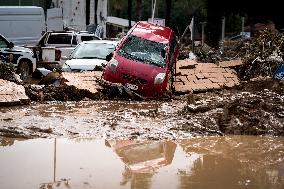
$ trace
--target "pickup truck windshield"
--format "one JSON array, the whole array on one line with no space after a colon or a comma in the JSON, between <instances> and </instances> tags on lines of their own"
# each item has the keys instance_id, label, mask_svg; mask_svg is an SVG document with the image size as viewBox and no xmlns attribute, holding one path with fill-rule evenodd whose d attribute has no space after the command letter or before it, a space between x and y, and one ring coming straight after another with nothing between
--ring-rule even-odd
<instances>
[{"instance_id":1,"label":"pickup truck windshield","mask_svg":"<svg viewBox=\"0 0 284 189\"><path fill-rule=\"evenodd\" d=\"M140 61L141 62L150 64L155 65L161 67L165 67L165 59L166 45L152 41L137 37L138 36L130 35L126 41L126 42L119 52L122 56Z\"/></svg>"}]
</instances>

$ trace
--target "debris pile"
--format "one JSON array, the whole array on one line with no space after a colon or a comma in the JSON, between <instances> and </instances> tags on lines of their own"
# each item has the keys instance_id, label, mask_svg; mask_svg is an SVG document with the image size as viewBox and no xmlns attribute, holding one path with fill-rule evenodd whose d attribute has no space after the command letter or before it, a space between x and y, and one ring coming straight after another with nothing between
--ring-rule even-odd
<instances>
[{"instance_id":1,"label":"debris pile","mask_svg":"<svg viewBox=\"0 0 284 189\"><path fill-rule=\"evenodd\" d=\"M30 103L30 99L28 97L25 93L25 89L24 88L21 84L22 84L22 81L17 73L16 75L14 71L15 70L14 65L9 63L1 63L1 60L0 62L0 106L1 106L22 105Z\"/></svg>"},{"instance_id":2,"label":"debris pile","mask_svg":"<svg viewBox=\"0 0 284 189\"><path fill-rule=\"evenodd\" d=\"M240 39L234 40L225 40L222 45L220 49L215 49L210 47L205 44L204 46L198 47L195 48L195 54L197 57L197 62L205 62L214 63L218 64L219 62L237 59L242 59L243 65L234 68L238 73L239 78L242 80L249 80L260 76L265 77L267 76L272 77L276 70L283 64L284 50L284 34L275 31L265 30L260 32L259 32L257 36L253 38ZM182 47L180 59L186 59L190 51L190 48Z\"/></svg>"},{"instance_id":3,"label":"debris pile","mask_svg":"<svg viewBox=\"0 0 284 189\"><path fill-rule=\"evenodd\" d=\"M188 99L188 103L181 112L181 115L188 118L188 123L183 125L180 129L195 132L199 132L204 134L204 129L207 132L211 131L212 134L217 134L221 135L225 134L252 135L267 135L284 136L284 102L283 98L284 94L284 81L268 78L264 79L256 80L248 82L244 82L241 84L228 91L224 90L219 93L203 93L192 96Z\"/></svg>"},{"instance_id":4,"label":"debris pile","mask_svg":"<svg viewBox=\"0 0 284 189\"><path fill-rule=\"evenodd\" d=\"M283 64L284 42L284 36L282 33L267 31L269 30L265 30L260 33L257 37L248 41L240 51L240 55L244 63L242 67L238 71L240 79L247 80L261 76L264 77L268 76L272 77L274 72Z\"/></svg>"},{"instance_id":5,"label":"debris pile","mask_svg":"<svg viewBox=\"0 0 284 189\"><path fill-rule=\"evenodd\" d=\"M218 63L222 59L220 51L217 50L208 46L209 45L204 44L203 46L195 47L194 53L196 57L196 61L202 63ZM181 60L188 59L190 54L192 53L192 48L188 46L182 46L179 53L179 59Z\"/></svg>"},{"instance_id":6,"label":"debris pile","mask_svg":"<svg viewBox=\"0 0 284 189\"><path fill-rule=\"evenodd\" d=\"M25 90L23 86L21 85L16 84L16 83L1 79L0 80L0 106L22 105L31 103L30 102L30 100L28 97L25 93Z\"/></svg>"},{"instance_id":7,"label":"debris pile","mask_svg":"<svg viewBox=\"0 0 284 189\"><path fill-rule=\"evenodd\" d=\"M40 80L39 85L25 85L27 95L32 99L30 100L39 101L79 101L87 98L90 99L96 100L100 98L100 87L97 80L100 74L101 73L95 72L70 73L68 72L59 73L55 72L51 72Z\"/></svg>"},{"instance_id":8,"label":"debris pile","mask_svg":"<svg viewBox=\"0 0 284 189\"><path fill-rule=\"evenodd\" d=\"M220 62L222 59L220 51L217 50L206 45L205 45L202 47L196 48L195 53L197 57L197 61L200 62L216 63Z\"/></svg>"},{"instance_id":9,"label":"debris pile","mask_svg":"<svg viewBox=\"0 0 284 189\"><path fill-rule=\"evenodd\" d=\"M82 90L86 90L90 92L90 94L93 94L93 96L99 96L99 94L102 89L100 85L99 84L99 79L101 78L102 72L100 71L91 71L89 72L74 73L68 72L62 72L62 76L61 76L63 79L62 85L63 84L67 86L73 86L77 88Z\"/></svg>"},{"instance_id":10,"label":"debris pile","mask_svg":"<svg viewBox=\"0 0 284 189\"><path fill-rule=\"evenodd\" d=\"M222 60L233 59L241 58L242 54L243 53L241 53L243 49L247 44L249 41L249 39L245 38L239 38L241 39L229 40L225 40L223 44L223 48L221 56L220 54Z\"/></svg>"},{"instance_id":11,"label":"debris pile","mask_svg":"<svg viewBox=\"0 0 284 189\"><path fill-rule=\"evenodd\" d=\"M32 101L36 101L40 102L47 101L79 101L84 99L87 95L85 90L80 90L73 86L63 86L45 85L25 85L26 94L29 96Z\"/></svg>"},{"instance_id":12,"label":"debris pile","mask_svg":"<svg viewBox=\"0 0 284 189\"><path fill-rule=\"evenodd\" d=\"M22 80L21 80L19 75L15 73L15 68L13 64L9 63L2 63L0 60L0 79L1 79L17 83L18 84L22 84Z\"/></svg>"}]
</instances>

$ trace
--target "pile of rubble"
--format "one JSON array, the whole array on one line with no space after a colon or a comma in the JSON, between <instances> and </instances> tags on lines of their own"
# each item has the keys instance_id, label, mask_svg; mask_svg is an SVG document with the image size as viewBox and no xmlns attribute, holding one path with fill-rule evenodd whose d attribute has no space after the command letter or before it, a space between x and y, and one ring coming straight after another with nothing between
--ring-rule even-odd
<instances>
[{"instance_id":1,"label":"pile of rubble","mask_svg":"<svg viewBox=\"0 0 284 189\"><path fill-rule=\"evenodd\" d=\"M262 76L263 77L267 76L272 77L276 70L283 64L284 46L284 34L276 32L272 32L265 30L259 34L256 38L252 39L245 43L243 48L241 49L240 54L244 63L242 67L238 71L240 79L244 80L248 80L254 78Z\"/></svg>"},{"instance_id":2,"label":"pile of rubble","mask_svg":"<svg viewBox=\"0 0 284 189\"><path fill-rule=\"evenodd\" d=\"M18 84L22 84L22 80L21 80L19 75L14 72L15 68L13 64L9 63L2 63L0 59L0 79L1 79L17 83Z\"/></svg>"},{"instance_id":3,"label":"pile of rubble","mask_svg":"<svg viewBox=\"0 0 284 189\"><path fill-rule=\"evenodd\" d=\"M100 86L98 82L98 77L99 79L102 72L94 71L92 72L87 72L77 73L65 72L61 73L55 72L51 72L42 78L37 84L29 85L25 85L27 95L34 101L79 101L85 99L91 99L96 100L101 97L101 92L102 88Z\"/></svg>"},{"instance_id":4,"label":"pile of rubble","mask_svg":"<svg viewBox=\"0 0 284 189\"><path fill-rule=\"evenodd\" d=\"M25 92L25 88L20 84L22 84L22 80L20 79L19 75L15 74L13 64L5 64L0 62L0 106L3 105L18 105L29 104L30 100L28 96L27 96Z\"/></svg>"},{"instance_id":5,"label":"pile of rubble","mask_svg":"<svg viewBox=\"0 0 284 189\"><path fill-rule=\"evenodd\" d=\"M274 31L265 30L261 32L255 37L247 39L229 40L225 40L220 49L215 49L210 47L205 44L204 46L195 48L195 54L198 62L209 63L214 63L216 64L222 61L226 61L236 59L241 59L244 64L234 69L237 71L240 80L249 80L260 76L265 77L267 76L272 77L276 70L283 65L284 45L284 34ZM181 49L181 59L186 59L190 52L190 48L185 47Z\"/></svg>"},{"instance_id":6,"label":"pile of rubble","mask_svg":"<svg viewBox=\"0 0 284 189\"><path fill-rule=\"evenodd\" d=\"M16 83L1 79L0 80L0 106L5 105L10 105L8 106L15 105L22 105L31 103L29 98L26 94L25 92L25 88L21 85L17 85Z\"/></svg>"},{"instance_id":7,"label":"pile of rubble","mask_svg":"<svg viewBox=\"0 0 284 189\"><path fill-rule=\"evenodd\" d=\"M188 118L188 123L181 126L177 129L194 132L198 132L202 134L206 133L224 135L222 134L253 135L267 135L284 136L284 127L283 123L284 117L284 103L283 99L284 91L284 83L283 81L270 78L263 78L259 79L255 79L249 82L244 82L240 85L236 86L229 90L223 90L218 93L202 93L189 96L187 105L184 107L183 111L180 112L181 116Z\"/></svg>"}]
</instances>

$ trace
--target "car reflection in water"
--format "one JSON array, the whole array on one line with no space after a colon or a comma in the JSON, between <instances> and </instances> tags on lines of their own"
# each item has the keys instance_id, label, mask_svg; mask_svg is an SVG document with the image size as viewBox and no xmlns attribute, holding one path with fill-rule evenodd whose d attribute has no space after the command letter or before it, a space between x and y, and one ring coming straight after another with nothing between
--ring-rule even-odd
<instances>
[{"instance_id":1,"label":"car reflection in water","mask_svg":"<svg viewBox=\"0 0 284 189\"><path fill-rule=\"evenodd\" d=\"M152 141L118 140L107 140L106 145L112 148L115 153L119 156L125 165L125 170L123 174L123 180L120 185L125 185L129 182L131 182L131 188L150 188L151 181L151 177L154 175L156 170L161 167L171 164L173 159L176 148L176 143L169 141Z\"/></svg>"}]
</instances>

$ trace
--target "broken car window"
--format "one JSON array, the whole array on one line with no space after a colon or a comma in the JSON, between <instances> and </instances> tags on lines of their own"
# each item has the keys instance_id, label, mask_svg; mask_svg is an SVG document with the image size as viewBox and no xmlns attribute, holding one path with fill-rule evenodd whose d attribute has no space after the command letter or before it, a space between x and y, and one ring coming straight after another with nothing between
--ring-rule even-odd
<instances>
[{"instance_id":1,"label":"broken car window","mask_svg":"<svg viewBox=\"0 0 284 189\"><path fill-rule=\"evenodd\" d=\"M131 35L124 45L120 51L121 55L125 57L131 58L142 62L155 65L160 67L164 67L165 65L165 52L166 46L163 44L137 37L138 36Z\"/></svg>"}]
</instances>

